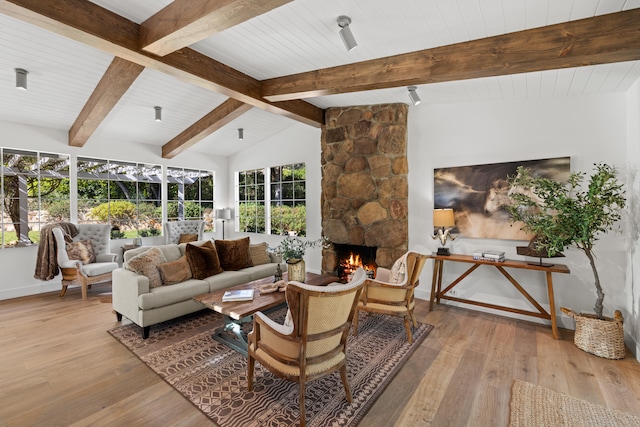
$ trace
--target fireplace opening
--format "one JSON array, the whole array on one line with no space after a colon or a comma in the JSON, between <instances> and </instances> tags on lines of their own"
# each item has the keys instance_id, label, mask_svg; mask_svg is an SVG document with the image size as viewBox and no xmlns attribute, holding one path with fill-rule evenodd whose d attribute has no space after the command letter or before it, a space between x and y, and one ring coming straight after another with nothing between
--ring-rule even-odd
<instances>
[{"instance_id":1,"label":"fireplace opening","mask_svg":"<svg viewBox=\"0 0 640 427\"><path fill-rule=\"evenodd\" d=\"M334 244L334 248L338 261L337 275L340 281L347 282L352 274L360 267L364 268L369 278L375 278L375 274L377 267L375 261L377 248L367 246L343 244Z\"/></svg>"}]
</instances>

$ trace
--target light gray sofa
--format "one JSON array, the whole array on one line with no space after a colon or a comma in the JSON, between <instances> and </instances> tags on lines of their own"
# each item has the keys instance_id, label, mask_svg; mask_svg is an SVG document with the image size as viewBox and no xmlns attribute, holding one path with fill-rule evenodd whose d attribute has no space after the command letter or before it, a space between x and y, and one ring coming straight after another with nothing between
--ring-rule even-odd
<instances>
[{"instance_id":1,"label":"light gray sofa","mask_svg":"<svg viewBox=\"0 0 640 427\"><path fill-rule=\"evenodd\" d=\"M148 278L126 268L129 260L135 256L148 250L152 247L140 247L125 252L123 266L113 271L112 290L112 302L118 321L124 316L142 328L143 338L147 338L152 325L204 309L203 305L193 300L193 297L221 289L274 275L281 258L269 253L270 263L253 266L236 271L225 271L202 280L196 279L191 279L173 285L150 288ZM170 244L154 246L164 254L167 261L175 261L185 254L186 244ZM281 269L285 272L286 264L280 264ZM204 243L200 241L198 245Z\"/></svg>"}]
</instances>

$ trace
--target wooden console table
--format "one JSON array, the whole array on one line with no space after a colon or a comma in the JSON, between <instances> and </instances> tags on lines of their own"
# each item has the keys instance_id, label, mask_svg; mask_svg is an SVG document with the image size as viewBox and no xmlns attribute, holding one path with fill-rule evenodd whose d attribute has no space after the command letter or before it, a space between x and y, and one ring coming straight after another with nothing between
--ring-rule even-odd
<instances>
[{"instance_id":1,"label":"wooden console table","mask_svg":"<svg viewBox=\"0 0 640 427\"><path fill-rule=\"evenodd\" d=\"M480 306L493 309L511 312L550 320L554 339L559 339L556 320L556 313L553 289L552 273L571 273L567 265L557 264L547 266L536 264L531 264L525 261L507 260L500 262L477 260L471 256L454 254L447 256L432 254L427 257L434 259L434 266L429 310L433 310L434 301L439 304L441 299ZM538 311L531 311L471 300L454 297L446 294L471 273L482 265L495 267ZM549 314L506 270L506 268L524 269L544 272L546 276L547 288L550 310ZM445 261L473 264L469 269L452 282L444 290L442 287L443 265Z\"/></svg>"}]
</instances>

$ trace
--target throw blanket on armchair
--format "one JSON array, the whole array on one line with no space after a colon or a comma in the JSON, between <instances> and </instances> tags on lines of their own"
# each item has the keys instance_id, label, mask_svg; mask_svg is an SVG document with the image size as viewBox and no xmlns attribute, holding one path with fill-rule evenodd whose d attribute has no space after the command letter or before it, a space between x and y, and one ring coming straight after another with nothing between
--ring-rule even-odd
<instances>
[{"instance_id":1,"label":"throw blanket on armchair","mask_svg":"<svg viewBox=\"0 0 640 427\"><path fill-rule=\"evenodd\" d=\"M55 238L52 232L53 228L58 227L62 229L65 235L65 240L71 242L73 237L79 233L74 223L64 222L45 225L40 231L40 241L38 250L34 278L42 280L52 280L59 272L57 261L57 248Z\"/></svg>"}]
</instances>

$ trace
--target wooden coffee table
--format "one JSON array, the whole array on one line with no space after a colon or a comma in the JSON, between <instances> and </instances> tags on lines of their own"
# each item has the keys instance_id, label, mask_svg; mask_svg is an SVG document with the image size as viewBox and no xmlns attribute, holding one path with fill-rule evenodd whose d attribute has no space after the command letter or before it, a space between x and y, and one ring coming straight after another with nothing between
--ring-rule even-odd
<instances>
[{"instance_id":1,"label":"wooden coffee table","mask_svg":"<svg viewBox=\"0 0 640 427\"><path fill-rule=\"evenodd\" d=\"M248 343L246 334L243 330L243 325L253 322L253 316L257 311L269 312L281 307L285 304L285 292L276 292L265 294L260 294L259 288L264 285L273 283L273 276L219 290L211 293L197 296L193 298L210 309L222 314L224 318L224 324L213 332L214 339L247 356ZM222 295L229 290L239 290L241 289L254 289L254 297L252 301L222 302ZM336 276L322 275L306 272L305 284L324 286L337 280ZM283 277L286 281L286 271Z\"/></svg>"}]
</instances>

